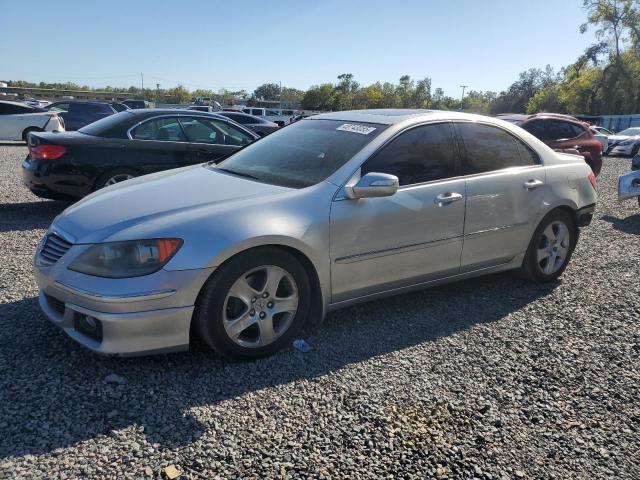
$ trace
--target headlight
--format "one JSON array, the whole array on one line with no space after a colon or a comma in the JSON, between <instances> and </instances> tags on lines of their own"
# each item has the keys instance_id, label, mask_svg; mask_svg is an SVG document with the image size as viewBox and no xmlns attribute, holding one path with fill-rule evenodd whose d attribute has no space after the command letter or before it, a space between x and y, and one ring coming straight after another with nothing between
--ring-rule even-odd
<instances>
[{"instance_id":1,"label":"headlight","mask_svg":"<svg viewBox=\"0 0 640 480\"><path fill-rule=\"evenodd\" d=\"M123 278L147 275L158 271L169 261L182 245L182 239L151 239L145 240L115 242L96 244L92 246L72 262L68 268L74 271L100 277L113 278Z\"/></svg>"},{"instance_id":2,"label":"headlight","mask_svg":"<svg viewBox=\"0 0 640 480\"><path fill-rule=\"evenodd\" d=\"M635 140L631 139L630 140L626 140L619 143L620 146L625 146L630 145L635 143Z\"/></svg>"}]
</instances>

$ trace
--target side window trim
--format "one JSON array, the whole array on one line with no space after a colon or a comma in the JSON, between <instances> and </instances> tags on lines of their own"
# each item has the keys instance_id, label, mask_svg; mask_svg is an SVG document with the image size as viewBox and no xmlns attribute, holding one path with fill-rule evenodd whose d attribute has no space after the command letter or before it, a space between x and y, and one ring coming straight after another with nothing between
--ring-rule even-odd
<instances>
[{"instance_id":1,"label":"side window trim","mask_svg":"<svg viewBox=\"0 0 640 480\"><path fill-rule=\"evenodd\" d=\"M130 140L143 141L150 141L157 142L170 143L189 144L188 139L183 129L178 117L182 115L176 115L167 114L163 115L159 115L154 117L147 118L135 124L127 130L127 136ZM133 138L132 134L133 130L146 123L160 119L164 119L165 118L175 118L186 141L161 140L147 139L139 139Z\"/></svg>"},{"instance_id":2,"label":"side window trim","mask_svg":"<svg viewBox=\"0 0 640 480\"><path fill-rule=\"evenodd\" d=\"M224 144L216 143L190 142L185 132L180 119L184 117L189 118L195 118L207 120L212 121L218 121L224 123L228 128L237 130L250 139L249 145L257 140L245 130L249 130L242 126L239 128L230 121L225 119L217 118L212 118L203 116L193 115L179 114L181 115L172 115L177 118L183 133L187 141L178 143L187 143L193 145L205 145L212 146L210 145L229 146Z\"/></svg>"},{"instance_id":3,"label":"side window trim","mask_svg":"<svg viewBox=\"0 0 640 480\"><path fill-rule=\"evenodd\" d=\"M511 166L489 171L469 174L465 175L461 175L461 178L467 178L493 174L497 172L501 172L514 169L520 169L538 167L543 166L540 156L536 150L528 144L525 140L521 139L511 132L502 127L488 122L467 120L456 120L451 122L455 132L455 136L460 149L458 157L460 164L460 168L459 172L462 173L462 164L463 160L466 156L466 147L463 140L457 125L464 123L473 123L483 125L490 127L496 128L509 135L517 142L522 144L529 150L535 154L536 162L534 165L529 165Z\"/></svg>"}]
</instances>

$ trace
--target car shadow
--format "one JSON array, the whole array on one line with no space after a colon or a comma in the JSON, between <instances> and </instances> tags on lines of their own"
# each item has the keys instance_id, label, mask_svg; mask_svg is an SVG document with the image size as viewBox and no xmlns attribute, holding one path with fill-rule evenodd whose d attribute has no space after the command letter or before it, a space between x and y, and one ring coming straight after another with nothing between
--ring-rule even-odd
<instances>
[{"instance_id":1,"label":"car shadow","mask_svg":"<svg viewBox=\"0 0 640 480\"><path fill-rule=\"evenodd\" d=\"M0 204L0 232L15 231L24 231L36 229L47 229L55 217L73 202L61 201L44 201L40 201L16 203L4 203Z\"/></svg>"},{"instance_id":2,"label":"car shadow","mask_svg":"<svg viewBox=\"0 0 640 480\"><path fill-rule=\"evenodd\" d=\"M615 217L611 215L604 215L600 218L605 221L611 224L615 229L626 233L638 235L640 234L640 214L635 214L625 218L621 218Z\"/></svg>"},{"instance_id":3,"label":"car shadow","mask_svg":"<svg viewBox=\"0 0 640 480\"><path fill-rule=\"evenodd\" d=\"M117 430L134 426L150 441L168 449L187 445L201 436L211 425L201 423L191 411L192 407L209 406L269 387L316 379L346 366L443 338L478 325L499 321L515 311L550 294L557 284L534 285L515 278L510 274L498 274L358 305L332 313L322 324L309 330L304 337L313 348L307 354L291 349L254 362L232 362L221 359L195 340L189 352L148 357L126 358L99 356L78 345L46 320L40 312L35 297L0 305L0 369L3 373L0 382L0 428L3 432L0 441L0 458L45 453L104 435L117 435ZM117 374L116 382L110 382L107 376Z\"/></svg>"},{"instance_id":4,"label":"car shadow","mask_svg":"<svg viewBox=\"0 0 640 480\"><path fill-rule=\"evenodd\" d=\"M1 142L0 143L0 147L22 147L26 149L27 145L24 141L17 141L11 142L3 141Z\"/></svg>"}]
</instances>

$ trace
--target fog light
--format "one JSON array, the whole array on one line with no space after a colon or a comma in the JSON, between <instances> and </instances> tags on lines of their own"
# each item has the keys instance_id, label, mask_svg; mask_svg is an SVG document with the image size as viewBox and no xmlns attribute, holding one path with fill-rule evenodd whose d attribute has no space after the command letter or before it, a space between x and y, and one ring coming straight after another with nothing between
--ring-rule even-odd
<instances>
[{"instance_id":1,"label":"fog light","mask_svg":"<svg viewBox=\"0 0 640 480\"><path fill-rule=\"evenodd\" d=\"M102 323L97 319L89 315L79 313L75 313L74 320L74 329L79 332L99 342L103 341L102 340Z\"/></svg>"}]
</instances>

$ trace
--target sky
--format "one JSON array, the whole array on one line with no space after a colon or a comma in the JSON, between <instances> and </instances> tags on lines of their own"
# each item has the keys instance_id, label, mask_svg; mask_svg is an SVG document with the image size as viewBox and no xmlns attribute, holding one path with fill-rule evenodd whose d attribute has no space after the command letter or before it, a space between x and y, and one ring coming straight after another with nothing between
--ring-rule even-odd
<instances>
[{"instance_id":1,"label":"sky","mask_svg":"<svg viewBox=\"0 0 640 480\"><path fill-rule=\"evenodd\" d=\"M320 83L334 82L340 73L351 73L361 85L387 81L396 83L404 73L415 79L432 78L432 88L442 87L447 95L458 96L463 84L476 91L501 91L515 81L520 71L549 64L556 69L573 62L594 39L592 31L580 35L579 27L586 17L581 0L281 0L206 1L202 0L72 1L62 0L22 2L0 0L0 79L54 82L70 81L91 86L140 86L143 72L145 87L169 88L181 84L191 90L198 88L251 91L267 81L301 89Z\"/></svg>"}]
</instances>

